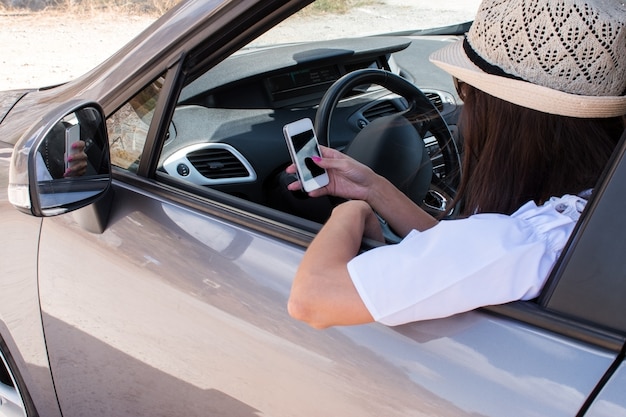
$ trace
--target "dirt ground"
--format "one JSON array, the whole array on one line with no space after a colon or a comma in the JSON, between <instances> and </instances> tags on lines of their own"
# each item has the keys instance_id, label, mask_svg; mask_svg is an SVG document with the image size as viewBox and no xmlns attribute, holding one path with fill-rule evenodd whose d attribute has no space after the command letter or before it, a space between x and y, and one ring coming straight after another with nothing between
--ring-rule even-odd
<instances>
[{"instance_id":1,"label":"dirt ground","mask_svg":"<svg viewBox=\"0 0 626 417\"><path fill-rule=\"evenodd\" d=\"M68 81L86 72L115 52L154 21L154 16L132 16L105 12L76 16L68 13L52 12L20 13L0 12L0 90L46 86ZM365 27L374 31L391 31L401 28L431 27L433 22L441 22L444 14L451 23L461 21L464 16L473 16L480 0L447 0L440 2L429 0L380 0L367 6L356 8L346 15L316 16L301 20L302 29L288 32L274 31L266 36L266 40L287 39L295 42L301 34L316 35L314 31L328 31L329 27L340 27L341 33L326 33L327 37L334 36L350 36ZM338 21L343 24L335 25Z\"/></svg>"},{"instance_id":2,"label":"dirt ground","mask_svg":"<svg viewBox=\"0 0 626 417\"><path fill-rule=\"evenodd\" d=\"M55 84L69 80L82 74L104 60L154 21L154 17L146 16L127 16L110 13L101 13L77 18L71 15L54 12L40 12L24 14L0 14L0 91L14 88L37 87Z\"/></svg>"}]
</instances>

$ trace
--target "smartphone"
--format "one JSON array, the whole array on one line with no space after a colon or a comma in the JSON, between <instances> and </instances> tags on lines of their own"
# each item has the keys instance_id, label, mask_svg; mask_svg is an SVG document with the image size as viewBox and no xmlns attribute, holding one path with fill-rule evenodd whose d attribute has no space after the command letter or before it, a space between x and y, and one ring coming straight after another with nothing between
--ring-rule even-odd
<instances>
[{"instance_id":1,"label":"smartphone","mask_svg":"<svg viewBox=\"0 0 626 417\"><path fill-rule=\"evenodd\" d=\"M308 117L285 125L283 131L292 160L295 166L304 191L309 192L322 187L328 184L329 180L327 172L316 164L311 158L315 156L321 157L319 146L312 122Z\"/></svg>"},{"instance_id":2,"label":"smartphone","mask_svg":"<svg viewBox=\"0 0 626 417\"><path fill-rule=\"evenodd\" d=\"M72 125L66 126L65 131L65 155L64 153L65 168L66 172L70 164L68 160L69 157L72 153L72 145L80 140L80 127L77 123L76 125Z\"/></svg>"}]
</instances>

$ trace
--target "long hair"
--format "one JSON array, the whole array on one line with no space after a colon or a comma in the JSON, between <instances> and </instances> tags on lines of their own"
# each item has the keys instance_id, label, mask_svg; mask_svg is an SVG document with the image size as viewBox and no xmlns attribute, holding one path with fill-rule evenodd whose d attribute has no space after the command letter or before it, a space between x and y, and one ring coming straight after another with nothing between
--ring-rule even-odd
<instances>
[{"instance_id":1,"label":"long hair","mask_svg":"<svg viewBox=\"0 0 626 417\"><path fill-rule=\"evenodd\" d=\"M624 129L624 118L583 119L553 115L518 106L492 96L465 84L464 89L464 107L460 116L459 125L463 140L463 164L460 187L455 201L458 213L462 216L483 212L510 214L532 199L538 206L553 196L578 193L595 186Z\"/></svg>"}]
</instances>

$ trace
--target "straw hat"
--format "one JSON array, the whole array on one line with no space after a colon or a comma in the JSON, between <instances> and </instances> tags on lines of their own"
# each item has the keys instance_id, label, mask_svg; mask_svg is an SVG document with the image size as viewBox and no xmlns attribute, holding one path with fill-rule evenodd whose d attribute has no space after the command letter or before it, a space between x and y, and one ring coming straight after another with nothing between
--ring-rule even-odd
<instances>
[{"instance_id":1,"label":"straw hat","mask_svg":"<svg viewBox=\"0 0 626 417\"><path fill-rule=\"evenodd\" d=\"M453 76L491 95L518 105L548 113L582 118L611 117L626 114L626 5L624 0L483 0L472 25L464 40L455 43L433 53L430 58L432 62Z\"/></svg>"}]
</instances>

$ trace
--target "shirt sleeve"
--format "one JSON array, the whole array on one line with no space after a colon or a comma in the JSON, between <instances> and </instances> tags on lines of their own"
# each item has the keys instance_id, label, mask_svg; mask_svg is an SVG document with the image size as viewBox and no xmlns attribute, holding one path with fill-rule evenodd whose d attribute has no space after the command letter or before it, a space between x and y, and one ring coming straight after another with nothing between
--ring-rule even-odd
<instances>
[{"instance_id":1,"label":"shirt sleeve","mask_svg":"<svg viewBox=\"0 0 626 417\"><path fill-rule=\"evenodd\" d=\"M576 220L554 209L561 200L539 207L530 202L511 216L496 214L477 214L464 219L443 221L425 232L412 231L401 243L375 248L358 256L347 264L350 276L361 298L375 320L387 325L397 325L414 321L445 317L488 305L500 304L521 299L531 299L537 296L568 239Z\"/></svg>"}]
</instances>

